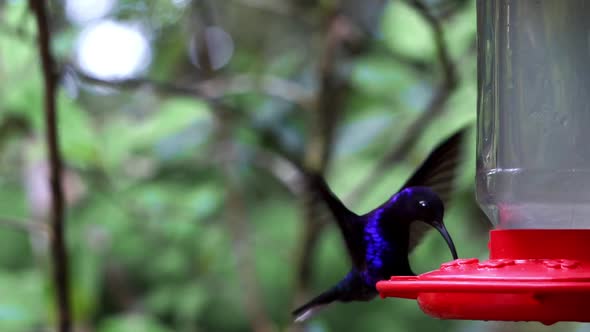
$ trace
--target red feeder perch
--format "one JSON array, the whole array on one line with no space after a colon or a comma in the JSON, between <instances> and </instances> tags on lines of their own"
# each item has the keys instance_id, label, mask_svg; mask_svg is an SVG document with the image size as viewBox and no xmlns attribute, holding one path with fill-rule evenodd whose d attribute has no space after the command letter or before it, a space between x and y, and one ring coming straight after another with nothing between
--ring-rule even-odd
<instances>
[{"instance_id":1,"label":"red feeder perch","mask_svg":"<svg viewBox=\"0 0 590 332\"><path fill-rule=\"evenodd\" d=\"M590 322L590 314L587 309L590 298L590 147L590 104L588 100L590 83L590 21L587 17L590 7L586 0L540 1L527 0L478 0L478 131L477 154L477 200L497 229L490 232L489 260L461 259L442 264L440 269L414 277L393 277L376 285L381 296L415 299L426 314L443 319L495 320L504 321L538 321L549 324L561 321Z\"/></svg>"}]
</instances>

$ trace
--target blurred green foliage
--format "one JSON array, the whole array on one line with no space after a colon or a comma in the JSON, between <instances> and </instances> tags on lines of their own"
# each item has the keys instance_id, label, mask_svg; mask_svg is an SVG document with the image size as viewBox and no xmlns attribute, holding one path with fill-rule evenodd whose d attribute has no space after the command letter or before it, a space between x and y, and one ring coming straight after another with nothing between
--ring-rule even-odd
<instances>
[{"instance_id":1,"label":"blurred green foliage","mask_svg":"<svg viewBox=\"0 0 590 332\"><path fill-rule=\"evenodd\" d=\"M258 90L233 93L223 98L230 106L221 116L215 105L199 97L161 93L157 89L96 86L75 75L63 75L58 105L60 141L67 166L65 187L68 194L67 236L71 259L73 315L79 331L115 332L124 331L246 331L252 329L245 277L238 268L243 255L239 248L249 248L254 260L249 262L260 288L260 305L278 331L289 328L302 226L301 200L286 189L261 162L256 149L273 150L278 144L287 154L300 155L309 139L309 111ZM42 85L36 56L35 29L25 1L0 1L0 244L0 331L41 331L54 321L44 216L47 211L42 113ZM341 119L337 124L328 178L336 193L344 197L370 173L376 164L399 142L413 122L422 115L441 77L431 26L411 6L401 1L366 1L363 10L383 12L367 50L342 66L348 71L350 88ZM315 23L336 1L258 1L235 0L214 3L216 20L233 38L236 52L220 74L272 75L295 82L311 93L318 89L316 71L322 34ZM352 208L364 213L391 195L439 141L458 128L474 122L476 104L475 1L441 1L428 1L433 7L448 2L457 6L442 20L447 45L461 79L443 112L431 119L406 157L389 170ZM146 76L163 81L191 85L205 78L200 70L190 63L188 50L200 9L199 1L155 1L121 0L110 10L109 19L138 22L147 30L152 48L152 62ZM423 314L412 301L377 299L371 303L336 304L309 323L309 331L540 331L541 325L445 321L434 320ZM454 203L447 215L447 224L462 257L485 257L488 226L476 207L473 193L475 133L473 129ZM343 277L349 263L336 228L330 225L322 238L313 263L313 291L318 292ZM73 62L80 27L67 21L61 1L52 1L53 49L62 65ZM443 241L433 234L411 256L416 272L425 272L450 258ZM583 329L574 324L559 324L549 329ZM231 158L231 172L223 172L225 158ZM231 131L225 138L219 132L226 122ZM232 191L241 209L230 206ZM231 213L239 213L237 225L229 221ZM236 152L228 154L227 140ZM261 133L272 133L270 141Z\"/></svg>"}]
</instances>

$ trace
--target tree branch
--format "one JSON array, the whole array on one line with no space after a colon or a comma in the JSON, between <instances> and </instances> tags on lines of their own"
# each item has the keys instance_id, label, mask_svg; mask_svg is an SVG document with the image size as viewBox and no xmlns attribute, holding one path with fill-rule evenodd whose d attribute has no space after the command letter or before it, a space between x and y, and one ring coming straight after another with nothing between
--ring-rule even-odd
<instances>
[{"instance_id":1,"label":"tree branch","mask_svg":"<svg viewBox=\"0 0 590 332\"><path fill-rule=\"evenodd\" d=\"M163 95L174 95L194 97L198 97L207 100L216 100L232 94L260 93L264 95L284 100L297 105L304 109L310 109L314 104L313 93L299 84L276 76L268 75L263 75L259 76L250 74L242 74L229 77L218 77L189 85L185 85L167 82L163 82L144 78L113 80L107 80L98 78L83 72L73 66L69 65L66 67L83 81L88 83L117 89L128 90L140 89L143 88L152 90Z\"/></svg>"},{"instance_id":2,"label":"tree branch","mask_svg":"<svg viewBox=\"0 0 590 332\"><path fill-rule=\"evenodd\" d=\"M291 16L294 10L294 9L289 3L284 1L270 0L241 0L237 2L243 5L261 10L266 11L283 16Z\"/></svg>"},{"instance_id":3,"label":"tree branch","mask_svg":"<svg viewBox=\"0 0 590 332\"><path fill-rule=\"evenodd\" d=\"M217 150L226 156L220 159L223 174L226 181L226 226L231 239L233 252L236 264L236 271L240 276L243 292L242 296L243 308L253 331L258 332L271 332L275 330L272 322L265 309L262 293L256 273L256 257L250 241L251 231L249 227L248 216L244 196L242 192L234 161L237 157L236 145L233 141L234 117L230 116L226 106L213 99L210 103L214 110L213 115L216 119L218 142ZM204 76L208 78L208 83L216 80L210 59L211 53L203 36L201 36L199 50L199 61ZM212 1L205 1L193 4L200 17L201 21L208 25L213 25ZM199 89L195 96L199 97Z\"/></svg>"},{"instance_id":4,"label":"tree branch","mask_svg":"<svg viewBox=\"0 0 590 332\"><path fill-rule=\"evenodd\" d=\"M454 65L451 59L446 41L444 39L444 33L441 21L430 10L421 0L414 0L410 3L428 23L433 31L438 60L443 70L443 86L447 86L451 89L455 88L458 82L458 80Z\"/></svg>"},{"instance_id":5,"label":"tree branch","mask_svg":"<svg viewBox=\"0 0 590 332\"><path fill-rule=\"evenodd\" d=\"M331 152L334 130L336 126L337 120L343 109L345 97L349 89L348 82L337 74L337 64L338 56L343 50L343 44L351 39L353 30L349 21L344 16L334 15L329 19L325 36L323 53L319 66L320 90L318 96L317 110L309 126L310 130L309 138L304 157L304 169L322 174L326 169ZM300 243L294 298L294 305L298 305L307 297L311 282L313 258L325 224L319 217L324 207L317 200L313 191L306 188L302 198L304 223Z\"/></svg>"},{"instance_id":6,"label":"tree branch","mask_svg":"<svg viewBox=\"0 0 590 332\"><path fill-rule=\"evenodd\" d=\"M17 231L28 232L34 232L47 233L47 230L43 223L39 222L35 222L26 220L22 220L9 218L0 218L0 228L12 229Z\"/></svg>"},{"instance_id":7,"label":"tree branch","mask_svg":"<svg viewBox=\"0 0 590 332\"><path fill-rule=\"evenodd\" d=\"M301 177L301 168L290 160L280 155L280 154L260 149L256 149L252 151L253 155L252 159L254 164L270 173L288 189L293 196L300 197L303 193L303 189Z\"/></svg>"},{"instance_id":8,"label":"tree branch","mask_svg":"<svg viewBox=\"0 0 590 332\"><path fill-rule=\"evenodd\" d=\"M251 242L251 236L252 232L248 226L250 222L247 217L243 194L234 182L228 185L227 208L227 219L232 241L233 250L237 266L237 270L242 280L244 293L242 297L244 304L244 308L250 321L253 331L260 332L270 332L275 330L271 320L269 318L263 305L262 292L256 274L256 268L254 252ZM236 177L228 173L232 172L232 170L226 168L226 177Z\"/></svg>"},{"instance_id":9,"label":"tree branch","mask_svg":"<svg viewBox=\"0 0 590 332\"><path fill-rule=\"evenodd\" d=\"M315 22L313 14L311 14L305 10L302 6L294 1L272 0L234 0L235 3L240 5L246 7L269 13L275 16L282 16L289 19L294 19L307 26L313 26Z\"/></svg>"},{"instance_id":10,"label":"tree branch","mask_svg":"<svg viewBox=\"0 0 590 332\"><path fill-rule=\"evenodd\" d=\"M384 157L360 184L346 197L345 201L356 202L361 197L382 178L383 174L389 170L391 166L400 161L405 157L423 132L428 126L444 108L452 93L455 91L458 84L458 77L454 63L451 59L440 20L430 12L429 8L419 0L412 0L411 4L425 19L428 23L433 31L437 53L438 62L442 69L443 78L433 97L419 117L410 125L400 142L396 145L394 149L384 156Z\"/></svg>"},{"instance_id":11,"label":"tree branch","mask_svg":"<svg viewBox=\"0 0 590 332\"><path fill-rule=\"evenodd\" d=\"M62 162L59 144L58 117L56 107L57 78L54 58L51 52L51 38L46 5L46 1L29 0L29 6L36 18L38 33L39 54L41 62L45 87L44 108L46 128L46 139L50 168L50 174L49 178L51 191L52 207L50 220L51 230L51 253L53 264L53 279L55 286L58 315L58 331L67 332L71 331L71 319L69 289L69 281L68 260L64 232L64 197L61 176Z\"/></svg>"},{"instance_id":12,"label":"tree branch","mask_svg":"<svg viewBox=\"0 0 590 332\"><path fill-rule=\"evenodd\" d=\"M235 167L237 156L236 147L232 140L232 122L223 116L224 109L219 106L215 113L217 121L219 138L219 146L215 151L220 151L226 156L220 159L226 184L226 226L231 239L233 252L235 258L236 270L240 276L243 292L242 297L243 307L250 322L253 331L260 332L271 332L275 329L265 310L263 299L255 268L255 256L251 241L251 236L245 200L239 181L239 177L236 173Z\"/></svg>"}]
</instances>

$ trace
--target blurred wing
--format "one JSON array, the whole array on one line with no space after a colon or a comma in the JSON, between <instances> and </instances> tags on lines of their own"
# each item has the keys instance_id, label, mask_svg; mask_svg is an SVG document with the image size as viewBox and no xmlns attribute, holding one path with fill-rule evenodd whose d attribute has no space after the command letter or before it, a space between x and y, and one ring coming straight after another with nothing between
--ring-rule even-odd
<instances>
[{"instance_id":1,"label":"blurred wing","mask_svg":"<svg viewBox=\"0 0 590 332\"><path fill-rule=\"evenodd\" d=\"M312 192L316 195L327 205L333 216L339 228L344 240L348 252L353 264L357 268L361 268L364 264L365 259L364 230L365 223L363 219L348 209L331 190L321 175L312 174L307 176Z\"/></svg>"},{"instance_id":2,"label":"blurred wing","mask_svg":"<svg viewBox=\"0 0 590 332\"><path fill-rule=\"evenodd\" d=\"M455 179L456 179L461 160L461 149L463 137L465 136L466 129L462 129L450 137L440 144L435 149L412 176L404 185L401 190L408 187L421 186L429 187L438 194L446 208L453 192ZM432 227L422 222L411 222L409 249L410 253Z\"/></svg>"}]
</instances>

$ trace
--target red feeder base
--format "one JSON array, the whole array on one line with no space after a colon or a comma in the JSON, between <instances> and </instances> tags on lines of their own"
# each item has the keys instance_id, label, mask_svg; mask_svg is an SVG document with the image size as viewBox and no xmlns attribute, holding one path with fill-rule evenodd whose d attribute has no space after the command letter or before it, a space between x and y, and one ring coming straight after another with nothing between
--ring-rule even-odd
<instances>
[{"instance_id":1,"label":"red feeder base","mask_svg":"<svg viewBox=\"0 0 590 332\"><path fill-rule=\"evenodd\" d=\"M482 262L477 259L460 259L442 264L440 269L417 276L407 277L399 276L377 283L377 288L382 298L393 297L416 299L421 309L429 315L443 319L490 320L505 321L537 321L547 324L564 321L590 322L590 313L587 308L590 303L590 230L493 230L490 234L490 259Z\"/></svg>"}]
</instances>

